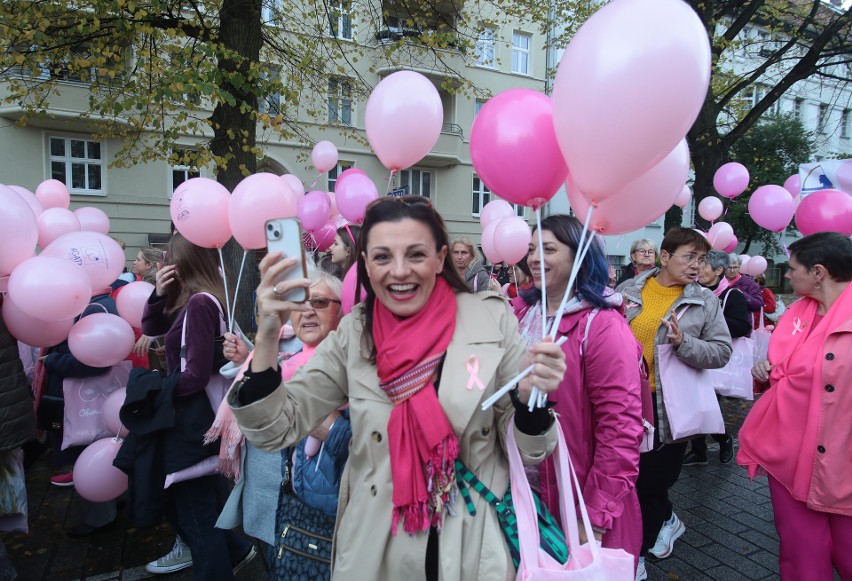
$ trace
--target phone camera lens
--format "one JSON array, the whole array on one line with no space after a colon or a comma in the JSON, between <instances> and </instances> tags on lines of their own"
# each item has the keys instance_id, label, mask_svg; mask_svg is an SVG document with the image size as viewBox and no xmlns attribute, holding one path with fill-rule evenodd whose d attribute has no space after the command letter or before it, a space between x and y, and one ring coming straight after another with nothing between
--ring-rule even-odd
<instances>
[{"instance_id":1,"label":"phone camera lens","mask_svg":"<svg viewBox=\"0 0 852 581\"><path fill-rule=\"evenodd\" d=\"M274 227L272 224L267 224L267 229L270 231L272 231Z\"/></svg>"}]
</instances>

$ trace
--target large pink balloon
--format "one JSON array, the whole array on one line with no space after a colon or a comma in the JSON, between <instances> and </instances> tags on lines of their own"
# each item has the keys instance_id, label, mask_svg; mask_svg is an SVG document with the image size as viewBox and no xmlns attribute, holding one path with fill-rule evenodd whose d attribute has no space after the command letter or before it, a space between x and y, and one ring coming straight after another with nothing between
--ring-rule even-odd
<instances>
[{"instance_id":1,"label":"large pink balloon","mask_svg":"<svg viewBox=\"0 0 852 581\"><path fill-rule=\"evenodd\" d=\"M310 232L316 244L316 250L322 252L328 250L334 242L337 229L333 224L327 224L317 230Z\"/></svg>"},{"instance_id":2,"label":"large pink balloon","mask_svg":"<svg viewBox=\"0 0 852 581\"><path fill-rule=\"evenodd\" d=\"M729 243L726 247L722 249L724 252L729 253L733 252L736 248L738 244L738 240L736 236L737 235L734 235Z\"/></svg>"},{"instance_id":3,"label":"large pink balloon","mask_svg":"<svg viewBox=\"0 0 852 581\"><path fill-rule=\"evenodd\" d=\"M502 220L502 219L491 222L485 226L481 239L481 246L483 253L490 263L500 262L504 260L502 256L498 251L495 245L495 235L496 229Z\"/></svg>"},{"instance_id":4,"label":"large pink balloon","mask_svg":"<svg viewBox=\"0 0 852 581\"><path fill-rule=\"evenodd\" d=\"M747 168L741 164L736 162L729 162L718 168L714 175L713 182L714 188L719 195L728 198L733 198L743 193L748 186L750 177Z\"/></svg>"},{"instance_id":5,"label":"large pink balloon","mask_svg":"<svg viewBox=\"0 0 852 581\"><path fill-rule=\"evenodd\" d=\"M80 207L72 213L79 219L81 230L97 232L103 234L108 234L110 229L110 222L106 213L99 209L94 207Z\"/></svg>"},{"instance_id":6,"label":"large pink balloon","mask_svg":"<svg viewBox=\"0 0 852 581\"><path fill-rule=\"evenodd\" d=\"M674 201L674 205L683 208L689 203L692 198L692 191L688 185L684 185L680 193Z\"/></svg>"},{"instance_id":7,"label":"large pink balloon","mask_svg":"<svg viewBox=\"0 0 852 581\"><path fill-rule=\"evenodd\" d=\"M334 192L326 192L329 198L330 204L330 209L329 213L332 218L340 215L337 205L336 200L336 196Z\"/></svg>"},{"instance_id":8,"label":"large pink balloon","mask_svg":"<svg viewBox=\"0 0 852 581\"><path fill-rule=\"evenodd\" d=\"M74 322L73 318L60 321L51 322L38 319L27 314L15 305L11 298L7 296L3 302L2 309L3 320L9 330L14 337L26 344L38 347L50 347L58 344L66 339Z\"/></svg>"},{"instance_id":9,"label":"large pink balloon","mask_svg":"<svg viewBox=\"0 0 852 581\"><path fill-rule=\"evenodd\" d=\"M523 218L516 216L511 216L498 221L494 234L494 245L497 252L502 257L504 261L512 265L516 264L526 257L531 239L531 231L529 225Z\"/></svg>"},{"instance_id":10,"label":"large pink balloon","mask_svg":"<svg viewBox=\"0 0 852 581\"><path fill-rule=\"evenodd\" d=\"M95 313L80 319L69 332L68 343L70 351L80 362L93 367L110 367L127 358L134 346L135 340L134 334L130 324L119 316L107 313Z\"/></svg>"},{"instance_id":11,"label":"large pink balloon","mask_svg":"<svg viewBox=\"0 0 852 581\"><path fill-rule=\"evenodd\" d=\"M102 411L105 426L111 434L120 437L126 437L128 431L123 425L120 419L120 410L126 399L126 388L122 387L112 392L103 403Z\"/></svg>"},{"instance_id":12,"label":"large pink balloon","mask_svg":"<svg viewBox=\"0 0 852 581\"><path fill-rule=\"evenodd\" d=\"M34 193L20 186L14 185L6 186L20 195L27 203L31 208L36 217L44 211L44 207Z\"/></svg>"},{"instance_id":13,"label":"large pink balloon","mask_svg":"<svg viewBox=\"0 0 852 581\"><path fill-rule=\"evenodd\" d=\"M838 189L848 194L852 195L852 159L847 159L841 163L836 172L835 178L838 185Z\"/></svg>"},{"instance_id":14,"label":"large pink balloon","mask_svg":"<svg viewBox=\"0 0 852 581\"><path fill-rule=\"evenodd\" d=\"M285 174L280 176L290 187L295 194L299 198L305 194L305 187L301 180L296 176L292 174Z\"/></svg>"},{"instance_id":15,"label":"large pink balloon","mask_svg":"<svg viewBox=\"0 0 852 581\"><path fill-rule=\"evenodd\" d=\"M724 209L722 202L718 198L710 196L701 200L698 206L698 212L701 217L711 222L720 217Z\"/></svg>"},{"instance_id":16,"label":"large pink balloon","mask_svg":"<svg viewBox=\"0 0 852 581\"><path fill-rule=\"evenodd\" d=\"M437 142L443 125L443 109L440 96L434 84L424 76L412 71L398 71L381 80L371 93L366 106L365 124L368 141L379 159L386 168L395 171L412 166L423 158Z\"/></svg>"},{"instance_id":17,"label":"large pink balloon","mask_svg":"<svg viewBox=\"0 0 852 581\"><path fill-rule=\"evenodd\" d=\"M756 189L749 199L748 207L750 216L755 223L762 227L774 232L779 232L788 226L795 212L795 206L793 198L787 190L780 186L774 185L765 185Z\"/></svg>"},{"instance_id":18,"label":"large pink balloon","mask_svg":"<svg viewBox=\"0 0 852 581\"><path fill-rule=\"evenodd\" d=\"M599 201L617 192L663 159L686 134L696 118L707 95L711 66L711 53L706 29L692 7L680 0L618 0L602 7L581 27L568 46L558 68L554 89L554 120L559 144L577 187L592 201Z\"/></svg>"},{"instance_id":19,"label":"large pink balloon","mask_svg":"<svg viewBox=\"0 0 852 581\"><path fill-rule=\"evenodd\" d=\"M221 248L231 237L231 227L229 221L229 204L231 196L227 189L216 181L208 178L198 177L184 181L175 189L170 204L170 216L177 230L188 240L194 244L206 248Z\"/></svg>"},{"instance_id":20,"label":"large pink balloon","mask_svg":"<svg viewBox=\"0 0 852 581\"><path fill-rule=\"evenodd\" d=\"M355 305L366 299L366 292L363 286L357 287L357 264L353 264L344 277L341 295L341 305L344 315L350 313Z\"/></svg>"},{"instance_id":21,"label":"large pink balloon","mask_svg":"<svg viewBox=\"0 0 852 581\"><path fill-rule=\"evenodd\" d=\"M348 175L342 184L339 179L335 186L335 190L337 207L341 215L351 222L360 224L364 218L367 204L378 198L378 192L374 183L369 177L363 174L355 173Z\"/></svg>"},{"instance_id":22,"label":"large pink balloon","mask_svg":"<svg viewBox=\"0 0 852 581\"><path fill-rule=\"evenodd\" d=\"M42 255L24 260L11 274L8 287L10 296L15 304L25 313L32 317L51 322L64 321L80 314L88 304L91 298L92 285L86 272L66 260Z\"/></svg>"},{"instance_id":23,"label":"large pink balloon","mask_svg":"<svg viewBox=\"0 0 852 581\"><path fill-rule=\"evenodd\" d=\"M43 249L50 245L56 239L66 234L81 231L81 226L80 221L74 213L64 208L53 207L47 209L37 217L38 231L38 245Z\"/></svg>"},{"instance_id":24,"label":"large pink balloon","mask_svg":"<svg viewBox=\"0 0 852 581\"><path fill-rule=\"evenodd\" d=\"M5 186L0 186L0 277L10 274L20 263L33 256L38 238L38 231L37 220L29 204L16 192Z\"/></svg>"},{"instance_id":25,"label":"large pink balloon","mask_svg":"<svg viewBox=\"0 0 852 581\"><path fill-rule=\"evenodd\" d=\"M70 204L70 194L65 184L58 180L54 179L49 179L40 183L36 190L35 194L45 210L51 208L62 208L67 209Z\"/></svg>"},{"instance_id":26,"label":"large pink balloon","mask_svg":"<svg viewBox=\"0 0 852 581\"><path fill-rule=\"evenodd\" d=\"M116 300L116 304L119 315L133 327L140 328L143 315L144 309L155 288L153 284L143 281L136 281L123 286L119 292Z\"/></svg>"},{"instance_id":27,"label":"large pink balloon","mask_svg":"<svg viewBox=\"0 0 852 581\"><path fill-rule=\"evenodd\" d=\"M846 236L852 236L852 196L837 190L827 189L814 192L806 196L802 201L796 211L796 226L802 234L807 235L822 231L830 231L842 233Z\"/></svg>"},{"instance_id":28,"label":"large pink balloon","mask_svg":"<svg viewBox=\"0 0 852 581\"><path fill-rule=\"evenodd\" d=\"M493 193L510 202L538 208L550 200L565 180L568 170L559 148L553 124L553 106L549 97L543 93L529 89L519 88L502 92L488 101L477 114L471 130L470 141L471 160L478 175Z\"/></svg>"},{"instance_id":29,"label":"large pink balloon","mask_svg":"<svg viewBox=\"0 0 852 581\"><path fill-rule=\"evenodd\" d=\"M483 228L493 221L499 220L505 218L515 216L515 211L511 204L503 200L496 199L489 202L481 209L479 221Z\"/></svg>"},{"instance_id":30,"label":"large pink balloon","mask_svg":"<svg viewBox=\"0 0 852 581\"><path fill-rule=\"evenodd\" d=\"M311 156L312 163L319 173L325 173L336 166L338 159L338 151L335 145L329 141L320 141L313 148Z\"/></svg>"},{"instance_id":31,"label":"large pink balloon","mask_svg":"<svg viewBox=\"0 0 852 581\"><path fill-rule=\"evenodd\" d=\"M320 229L329 221L331 205L328 197L325 192L314 190L299 199L297 206L297 216L301 221L303 228L308 231L312 231Z\"/></svg>"},{"instance_id":32,"label":"large pink balloon","mask_svg":"<svg viewBox=\"0 0 852 581\"><path fill-rule=\"evenodd\" d=\"M105 438L94 442L85 448L75 463L73 473L74 486L78 494L89 501L96 502L104 502L115 499L128 489L128 478L126 474L112 465L122 444L121 438Z\"/></svg>"},{"instance_id":33,"label":"large pink balloon","mask_svg":"<svg viewBox=\"0 0 852 581\"><path fill-rule=\"evenodd\" d=\"M711 226L707 234L707 238L713 249L724 250L734 238L734 234L732 226L725 222L717 222Z\"/></svg>"},{"instance_id":34,"label":"large pink balloon","mask_svg":"<svg viewBox=\"0 0 852 581\"><path fill-rule=\"evenodd\" d=\"M258 249L266 246L265 223L271 219L296 216L298 197L286 182L278 176L268 173L259 173L244 178L235 188L229 202L228 219L233 235L237 242L246 249Z\"/></svg>"},{"instance_id":35,"label":"large pink balloon","mask_svg":"<svg viewBox=\"0 0 852 581\"><path fill-rule=\"evenodd\" d=\"M40 255L59 258L69 261L83 269L90 279L92 289L96 291L109 287L121 274L125 264L125 255L119 244L109 236L95 232L73 232L59 237L46 248Z\"/></svg>"}]
</instances>

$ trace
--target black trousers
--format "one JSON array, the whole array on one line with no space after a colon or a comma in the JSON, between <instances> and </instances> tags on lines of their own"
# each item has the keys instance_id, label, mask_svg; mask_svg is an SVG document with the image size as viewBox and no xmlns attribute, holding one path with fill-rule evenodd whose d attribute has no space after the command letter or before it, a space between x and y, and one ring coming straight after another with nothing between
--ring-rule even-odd
<instances>
[{"instance_id":1,"label":"black trousers","mask_svg":"<svg viewBox=\"0 0 852 581\"><path fill-rule=\"evenodd\" d=\"M707 448L706 436L702 435L692 439L690 442L692 451L699 455L706 456ZM727 429L724 434L712 434L711 436L717 443L721 444L728 441L730 435Z\"/></svg>"}]
</instances>

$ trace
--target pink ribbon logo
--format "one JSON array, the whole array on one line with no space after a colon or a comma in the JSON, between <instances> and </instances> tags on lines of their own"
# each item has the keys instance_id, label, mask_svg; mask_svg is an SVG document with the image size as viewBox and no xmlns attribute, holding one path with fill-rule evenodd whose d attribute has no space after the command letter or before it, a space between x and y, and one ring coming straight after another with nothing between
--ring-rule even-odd
<instances>
[{"instance_id":1,"label":"pink ribbon logo","mask_svg":"<svg viewBox=\"0 0 852 581\"><path fill-rule=\"evenodd\" d=\"M803 322L800 318L795 318L793 321L794 329L793 327L792 335L799 333L803 333L808 324L807 320Z\"/></svg>"},{"instance_id":2,"label":"pink ribbon logo","mask_svg":"<svg viewBox=\"0 0 852 581\"><path fill-rule=\"evenodd\" d=\"M466 369L469 374L468 382L466 386L467 390L471 390L476 386L480 391L484 391L486 387L479 378L478 375L480 363L478 357L472 355L468 357L466 364Z\"/></svg>"}]
</instances>

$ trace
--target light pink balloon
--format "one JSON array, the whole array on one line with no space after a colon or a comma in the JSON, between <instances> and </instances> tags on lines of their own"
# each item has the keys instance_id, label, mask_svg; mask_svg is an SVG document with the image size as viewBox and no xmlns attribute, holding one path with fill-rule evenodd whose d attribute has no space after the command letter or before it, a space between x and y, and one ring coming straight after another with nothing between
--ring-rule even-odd
<instances>
[{"instance_id":1,"label":"light pink balloon","mask_svg":"<svg viewBox=\"0 0 852 581\"><path fill-rule=\"evenodd\" d=\"M338 161L338 151L335 145L329 141L319 141L314 147L311 154L312 163L320 174L327 172L336 166Z\"/></svg>"},{"instance_id":2,"label":"light pink balloon","mask_svg":"<svg viewBox=\"0 0 852 581\"><path fill-rule=\"evenodd\" d=\"M330 205L330 210L329 212L331 217L338 216L340 214L337 205L336 200L336 196L334 192L327 192L327 196L329 197Z\"/></svg>"},{"instance_id":3,"label":"light pink balloon","mask_svg":"<svg viewBox=\"0 0 852 581\"><path fill-rule=\"evenodd\" d=\"M747 189L750 177L747 168L741 164L736 162L729 162L718 168L714 175L713 182L714 188L719 195L728 198L733 198L741 194Z\"/></svg>"},{"instance_id":4,"label":"light pink balloon","mask_svg":"<svg viewBox=\"0 0 852 581\"><path fill-rule=\"evenodd\" d=\"M100 233L85 231L66 234L58 238L44 249L40 256L49 256L59 258L70 262L82 268L90 279L92 289L96 291L109 287L118 277L122 273L125 263L125 255L119 244L109 236Z\"/></svg>"},{"instance_id":5,"label":"light pink balloon","mask_svg":"<svg viewBox=\"0 0 852 581\"><path fill-rule=\"evenodd\" d=\"M329 221L330 215L330 201L325 192L314 190L299 199L297 206L297 216L301 221L303 228L308 231L312 231L320 229Z\"/></svg>"},{"instance_id":6,"label":"light pink balloon","mask_svg":"<svg viewBox=\"0 0 852 581\"><path fill-rule=\"evenodd\" d=\"M28 203L16 192L5 186L0 186L0 276L8 275L22 262L33 256L38 238L38 232L37 219Z\"/></svg>"},{"instance_id":7,"label":"light pink balloon","mask_svg":"<svg viewBox=\"0 0 852 581\"><path fill-rule=\"evenodd\" d=\"M729 243L726 247L722 249L724 252L729 253L733 252L736 248L738 244L738 240L736 236L737 235L734 235Z\"/></svg>"},{"instance_id":8,"label":"light pink balloon","mask_svg":"<svg viewBox=\"0 0 852 581\"><path fill-rule=\"evenodd\" d=\"M494 245L499 255L503 257L503 260L511 265L515 265L527 256L529 246L531 239L531 231L529 225L523 218L516 216L511 216L500 220L495 229L494 238Z\"/></svg>"},{"instance_id":9,"label":"light pink balloon","mask_svg":"<svg viewBox=\"0 0 852 581\"><path fill-rule=\"evenodd\" d=\"M349 224L348 220L339 214L331 218L329 223L333 225L336 230L344 227Z\"/></svg>"},{"instance_id":10,"label":"light pink balloon","mask_svg":"<svg viewBox=\"0 0 852 581\"><path fill-rule=\"evenodd\" d=\"M229 203L228 216L230 226L234 237L244 249L256 249L265 247L266 243L265 226L266 222L271 219L296 216L298 197L286 182L273 174L267 173L258 173L245 178L235 187Z\"/></svg>"},{"instance_id":11,"label":"light pink balloon","mask_svg":"<svg viewBox=\"0 0 852 581\"><path fill-rule=\"evenodd\" d=\"M832 189L817 191L807 195L796 210L796 226L802 234L807 235L822 231L829 231L838 232L846 236L852 236L852 196L841 191Z\"/></svg>"},{"instance_id":12,"label":"light pink balloon","mask_svg":"<svg viewBox=\"0 0 852 581\"><path fill-rule=\"evenodd\" d=\"M335 239L337 228L331 224L327 224L317 230L310 232L316 244L316 250L321 252L329 249L333 243Z\"/></svg>"},{"instance_id":13,"label":"light pink balloon","mask_svg":"<svg viewBox=\"0 0 852 581\"><path fill-rule=\"evenodd\" d=\"M480 212L479 222L483 228L492 222L504 218L515 216L515 211L511 204L503 200L495 199L484 205Z\"/></svg>"},{"instance_id":14,"label":"light pink balloon","mask_svg":"<svg viewBox=\"0 0 852 581\"><path fill-rule=\"evenodd\" d=\"M749 255L745 254L740 254L739 256L741 264L741 268L742 266L742 264L746 263L751 258Z\"/></svg>"},{"instance_id":15,"label":"light pink balloon","mask_svg":"<svg viewBox=\"0 0 852 581\"><path fill-rule=\"evenodd\" d=\"M93 502L104 502L115 499L128 489L128 476L123 472L112 465L120 449L122 442L121 438L105 438L94 442L85 448L75 463L73 473L74 486L77 493L84 498Z\"/></svg>"},{"instance_id":16,"label":"light pink balloon","mask_svg":"<svg viewBox=\"0 0 852 581\"><path fill-rule=\"evenodd\" d=\"M65 260L43 254L26 260L16 267L9 279L8 292L13 301L23 312L32 317L51 322L64 321L80 314L88 304L91 298L92 285L88 276L83 270Z\"/></svg>"},{"instance_id":17,"label":"light pink balloon","mask_svg":"<svg viewBox=\"0 0 852 581\"><path fill-rule=\"evenodd\" d=\"M279 177L284 180L296 195L298 197L305 196L305 187L301 180L296 176L292 174L285 174Z\"/></svg>"},{"instance_id":18,"label":"light pink balloon","mask_svg":"<svg viewBox=\"0 0 852 581\"><path fill-rule=\"evenodd\" d=\"M103 404L102 411L105 426L112 435L123 438L127 436L128 431L123 425L120 419L120 410L126 399L126 388L121 388L117 389L109 395Z\"/></svg>"},{"instance_id":19,"label":"light pink balloon","mask_svg":"<svg viewBox=\"0 0 852 581\"><path fill-rule=\"evenodd\" d=\"M223 185L209 178L197 177L188 179L175 189L170 204L170 216L177 230L188 240L194 244L206 248L218 248L224 246L232 236L228 213L231 195Z\"/></svg>"},{"instance_id":20,"label":"light pink balloon","mask_svg":"<svg viewBox=\"0 0 852 581\"><path fill-rule=\"evenodd\" d=\"M755 256L750 258L748 262L748 270L747 274L754 277L763 274L766 270L768 266L767 260L762 256Z\"/></svg>"},{"instance_id":21,"label":"light pink balloon","mask_svg":"<svg viewBox=\"0 0 852 581\"><path fill-rule=\"evenodd\" d=\"M143 281L136 281L123 286L118 293L116 300L116 304L119 315L134 328L141 328L141 323L145 306L155 289L153 284Z\"/></svg>"},{"instance_id":22,"label":"light pink balloon","mask_svg":"<svg viewBox=\"0 0 852 581\"><path fill-rule=\"evenodd\" d=\"M706 220L713 222L720 217L724 209L723 204L718 198L710 196L710 197L705 198L699 203L698 208L699 215Z\"/></svg>"},{"instance_id":23,"label":"light pink balloon","mask_svg":"<svg viewBox=\"0 0 852 581\"><path fill-rule=\"evenodd\" d=\"M9 330L14 337L23 343L37 347L50 347L58 344L66 339L75 320L71 318L65 320L52 322L38 319L27 314L15 305L11 298L7 296L3 302L2 309L3 320Z\"/></svg>"},{"instance_id":24,"label":"light pink balloon","mask_svg":"<svg viewBox=\"0 0 852 581\"><path fill-rule=\"evenodd\" d=\"M717 249L720 250L726 248L734 238L734 234L732 226L725 222L717 222L711 226L707 234L707 238L713 249Z\"/></svg>"},{"instance_id":25,"label":"light pink balloon","mask_svg":"<svg viewBox=\"0 0 852 581\"><path fill-rule=\"evenodd\" d=\"M395 171L409 167L421 160L435 145L440 135L443 123L443 108L440 96L434 84L424 76L414 71L398 71L381 80L371 93L366 106L365 123L368 141L379 159L386 168Z\"/></svg>"},{"instance_id":26,"label":"light pink balloon","mask_svg":"<svg viewBox=\"0 0 852 581\"><path fill-rule=\"evenodd\" d=\"M852 159L847 159L841 163L836 172L835 177L839 190L851 195L852 195Z\"/></svg>"},{"instance_id":27,"label":"light pink balloon","mask_svg":"<svg viewBox=\"0 0 852 581\"><path fill-rule=\"evenodd\" d=\"M135 337L130 324L119 316L107 313L95 313L82 318L71 328L68 338L69 351L81 362L92 367L110 367L127 358L135 345Z\"/></svg>"},{"instance_id":28,"label":"light pink balloon","mask_svg":"<svg viewBox=\"0 0 852 581\"><path fill-rule=\"evenodd\" d=\"M490 222L483 230L483 233L481 239L481 246L483 253L490 263L494 263L503 261L503 257L498 251L495 245L495 233L498 226L502 221L502 219Z\"/></svg>"},{"instance_id":29,"label":"light pink balloon","mask_svg":"<svg viewBox=\"0 0 852 581\"><path fill-rule=\"evenodd\" d=\"M692 191L688 185L684 185L683 188L678 196L674 201L674 205L683 208L688 205L693 196Z\"/></svg>"},{"instance_id":30,"label":"light pink balloon","mask_svg":"<svg viewBox=\"0 0 852 581\"><path fill-rule=\"evenodd\" d=\"M49 179L40 183L36 190L35 194L45 210L51 208L59 208L68 209L70 202L70 194L65 184L58 180L54 179Z\"/></svg>"},{"instance_id":31,"label":"light pink balloon","mask_svg":"<svg viewBox=\"0 0 852 581\"><path fill-rule=\"evenodd\" d=\"M603 6L579 30L567 47L559 65L554 88L554 121L559 144L577 187L592 201L599 201L617 192L661 161L684 137L696 118L707 95L711 66L711 55L707 32L694 10L681 0L620 0Z\"/></svg>"},{"instance_id":32,"label":"light pink balloon","mask_svg":"<svg viewBox=\"0 0 852 581\"><path fill-rule=\"evenodd\" d=\"M530 89L519 88L505 91L492 98L481 108L474 121L470 136L470 148L471 160L478 175L493 193L510 202L535 208L541 206L553 197L565 180L568 170L558 145L553 124L553 106L549 97L541 92Z\"/></svg>"},{"instance_id":33,"label":"light pink balloon","mask_svg":"<svg viewBox=\"0 0 852 581\"><path fill-rule=\"evenodd\" d=\"M378 198L378 192L372 180L367 175L355 173L348 176L342 184L339 180L335 185L336 202L340 214L352 223L360 224L364 218L367 204Z\"/></svg>"},{"instance_id":34,"label":"light pink balloon","mask_svg":"<svg viewBox=\"0 0 852 581\"><path fill-rule=\"evenodd\" d=\"M366 297L366 292L363 286L357 287L357 264L353 264L345 275L343 282L341 296L341 305L344 315L349 314L355 305L363 301Z\"/></svg>"},{"instance_id":35,"label":"light pink balloon","mask_svg":"<svg viewBox=\"0 0 852 581\"><path fill-rule=\"evenodd\" d=\"M773 185L765 185L756 189L749 199L748 207L750 216L755 223L762 227L774 232L780 232L789 225L795 212L795 205L791 194L781 186Z\"/></svg>"},{"instance_id":36,"label":"light pink balloon","mask_svg":"<svg viewBox=\"0 0 852 581\"><path fill-rule=\"evenodd\" d=\"M790 176L784 181L783 186L795 199L801 194L801 179L799 174L795 173Z\"/></svg>"},{"instance_id":37,"label":"light pink balloon","mask_svg":"<svg viewBox=\"0 0 852 581\"><path fill-rule=\"evenodd\" d=\"M73 212L80 222L80 230L98 232L102 234L108 234L110 229L110 222L106 213L99 209L94 207L81 207Z\"/></svg>"},{"instance_id":38,"label":"light pink balloon","mask_svg":"<svg viewBox=\"0 0 852 581\"><path fill-rule=\"evenodd\" d=\"M81 231L81 226L80 221L74 213L66 209L57 207L47 209L37 217L38 231L38 245L43 249L50 245L56 239L66 234Z\"/></svg>"},{"instance_id":39,"label":"light pink balloon","mask_svg":"<svg viewBox=\"0 0 852 581\"><path fill-rule=\"evenodd\" d=\"M8 188L18 193L31 208L36 217L44 211L44 207L34 193L23 187L15 185L9 185Z\"/></svg>"}]
</instances>

